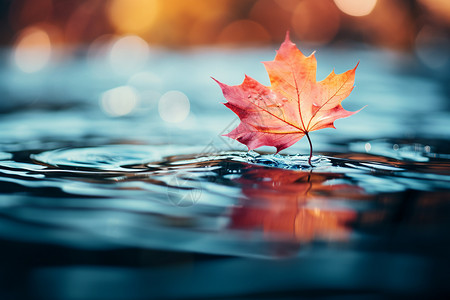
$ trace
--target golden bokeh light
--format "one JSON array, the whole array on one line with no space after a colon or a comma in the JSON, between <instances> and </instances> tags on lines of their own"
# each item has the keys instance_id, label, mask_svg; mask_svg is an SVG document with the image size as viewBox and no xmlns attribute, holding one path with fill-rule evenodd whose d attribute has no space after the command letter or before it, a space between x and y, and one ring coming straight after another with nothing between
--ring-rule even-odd
<instances>
[{"instance_id":1,"label":"golden bokeh light","mask_svg":"<svg viewBox=\"0 0 450 300\"><path fill-rule=\"evenodd\" d=\"M9 29L3 35L3 41L7 42L27 27L45 24L57 29L61 39L55 39L52 32L44 28L50 38L52 45L88 46L104 35L121 36L132 35L140 37L150 44L179 48L206 45L232 45L241 46L273 43L277 44L283 40L286 31L290 31L293 39L318 45L342 41L355 41L385 47L407 50L413 50L416 45L415 41L420 29L427 24L448 35L450 20L450 2L446 0L421 0L407 1L373 0L216 0L91 0L66 1L44 0L11 0L8 13Z\"/></svg>"},{"instance_id":2,"label":"golden bokeh light","mask_svg":"<svg viewBox=\"0 0 450 300\"><path fill-rule=\"evenodd\" d=\"M112 25L117 31L118 33L127 34L144 34L149 31L155 20L158 14L159 1L155 0L112 0L108 7L108 16Z\"/></svg>"},{"instance_id":3,"label":"golden bokeh light","mask_svg":"<svg viewBox=\"0 0 450 300\"><path fill-rule=\"evenodd\" d=\"M375 7L377 3L377 0L334 0L335 3L338 8L343 12L351 16L362 17L360 16L365 16L371 13Z\"/></svg>"},{"instance_id":4,"label":"golden bokeh light","mask_svg":"<svg viewBox=\"0 0 450 300\"><path fill-rule=\"evenodd\" d=\"M154 25L146 35L150 43L163 44L173 46L183 46L203 44L209 44L215 41L222 28L227 24L228 13L230 9L229 4L233 0L217 0L213 1L205 0L159 0L159 12Z\"/></svg>"},{"instance_id":5,"label":"golden bokeh light","mask_svg":"<svg viewBox=\"0 0 450 300\"><path fill-rule=\"evenodd\" d=\"M44 30L38 27L32 26L22 31L17 40L14 50L14 61L18 68L27 73L31 73L36 72L44 68L50 62L52 48L49 34Z\"/></svg>"}]
</instances>

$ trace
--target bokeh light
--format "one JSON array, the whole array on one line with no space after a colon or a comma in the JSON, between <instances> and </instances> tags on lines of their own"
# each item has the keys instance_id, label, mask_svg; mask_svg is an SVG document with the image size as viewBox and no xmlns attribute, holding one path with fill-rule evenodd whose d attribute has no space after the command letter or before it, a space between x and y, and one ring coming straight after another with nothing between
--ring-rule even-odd
<instances>
[{"instance_id":1,"label":"bokeh light","mask_svg":"<svg viewBox=\"0 0 450 300\"><path fill-rule=\"evenodd\" d=\"M433 28L429 26L426 26L420 30L416 38L416 53L420 60L426 65L432 69L441 69L446 68L448 63L450 60L450 55L449 51L442 51L442 49L450 49L450 39L448 35L441 31Z\"/></svg>"},{"instance_id":2,"label":"bokeh light","mask_svg":"<svg viewBox=\"0 0 450 300\"><path fill-rule=\"evenodd\" d=\"M371 13L375 7L376 3L377 5L377 0L334 0L335 3L340 10L345 13L351 16L362 17L360 16L365 16Z\"/></svg>"},{"instance_id":3,"label":"bokeh light","mask_svg":"<svg viewBox=\"0 0 450 300\"><path fill-rule=\"evenodd\" d=\"M24 72L29 73L37 72L45 67L50 62L52 48L50 38L47 32L37 27L32 26L22 31L17 40L14 51L14 61L18 68Z\"/></svg>"},{"instance_id":4,"label":"bokeh light","mask_svg":"<svg viewBox=\"0 0 450 300\"><path fill-rule=\"evenodd\" d=\"M137 105L139 101L139 96L135 89L129 86L121 86L109 90L103 93L100 98L100 105L103 111L108 115L113 117L117 117L124 116L133 112Z\"/></svg>"},{"instance_id":5,"label":"bokeh light","mask_svg":"<svg viewBox=\"0 0 450 300\"><path fill-rule=\"evenodd\" d=\"M171 123L180 123L186 119L190 112L190 102L187 96L183 93L179 91L170 91L161 96L159 103L159 107L158 105L160 117L165 121Z\"/></svg>"},{"instance_id":6,"label":"bokeh light","mask_svg":"<svg viewBox=\"0 0 450 300\"><path fill-rule=\"evenodd\" d=\"M218 35L223 28L227 25L229 16L228 16L230 1L228 0L205 1L191 0L178 1L177 9L171 10L170 18L165 20L167 23L167 28L171 28L175 31L179 31L173 36L180 40L184 40L188 45L208 44L216 40ZM180 15L184 15L186 19L184 20L179 18ZM182 29L182 27L186 29L187 35Z\"/></svg>"},{"instance_id":7,"label":"bokeh light","mask_svg":"<svg viewBox=\"0 0 450 300\"><path fill-rule=\"evenodd\" d=\"M116 73L121 74L125 74L132 73L137 70L141 68L147 61L149 57L150 52L149 47L146 41L144 41L141 37L131 35L122 37L115 41L110 50L109 57L110 62L111 66Z\"/></svg>"},{"instance_id":8,"label":"bokeh light","mask_svg":"<svg viewBox=\"0 0 450 300\"><path fill-rule=\"evenodd\" d=\"M59 29L63 36L63 44L77 47L99 42L98 38L103 36L137 36L153 46L157 45L179 48L207 45L225 45L248 46L266 44L278 44L289 30L293 40L321 45L344 41L352 41L403 50L412 50L417 45L416 40L419 30L427 24L448 35L450 28L450 2L446 0L424 0L402 1L378 0L245 0L123 0L95 1L13 0L9 6L8 21L14 37L27 27L45 23ZM7 29L3 35L3 42L8 33Z\"/></svg>"},{"instance_id":9,"label":"bokeh light","mask_svg":"<svg viewBox=\"0 0 450 300\"><path fill-rule=\"evenodd\" d=\"M129 34L142 34L148 31L151 27L158 13L158 7L159 1L153 0L113 0L109 2L108 11L108 15L111 23L118 33Z\"/></svg>"}]
</instances>

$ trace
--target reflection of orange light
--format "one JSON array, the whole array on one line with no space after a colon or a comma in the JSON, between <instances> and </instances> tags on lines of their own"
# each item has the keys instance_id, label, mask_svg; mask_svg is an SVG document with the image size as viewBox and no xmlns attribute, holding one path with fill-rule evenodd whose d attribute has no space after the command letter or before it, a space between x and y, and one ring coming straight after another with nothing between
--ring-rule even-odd
<instances>
[{"instance_id":1,"label":"reflection of orange light","mask_svg":"<svg viewBox=\"0 0 450 300\"><path fill-rule=\"evenodd\" d=\"M50 38L47 32L35 26L25 29L19 37L14 51L14 59L17 66L23 71L27 73L32 73L40 70L46 66L50 59L51 53L51 45Z\"/></svg>"},{"instance_id":2,"label":"reflection of orange light","mask_svg":"<svg viewBox=\"0 0 450 300\"><path fill-rule=\"evenodd\" d=\"M318 43L326 43L331 41L335 36L339 30L340 22L339 12L335 6L331 2L325 1L308 1L300 1L294 11L292 17L292 25L297 36L302 40Z\"/></svg>"},{"instance_id":3,"label":"reflection of orange light","mask_svg":"<svg viewBox=\"0 0 450 300\"><path fill-rule=\"evenodd\" d=\"M320 210L317 208L312 209L302 208L297 214L295 220L295 237L299 240L308 241L318 237L323 239L338 240L342 240L347 238L350 232L350 229L346 227L346 224L356 219L356 213L349 210Z\"/></svg>"},{"instance_id":4,"label":"reflection of orange light","mask_svg":"<svg viewBox=\"0 0 450 300\"><path fill-rule=\"evenodd\" d=\"M158 7L158 0L112 0L108 8L108 15L113 26L121 33L127 33L142 34L149 30L153 24L157 15Z\"/></svg>"},{"instance_id":5,"label":"reflection of orange light","mask_svg":"<svg viewBox=\"0 0 450 300\"><path fill-rule=\"evenodd\" d=\"M361 16L365 16L371 13L375 6L377 2L377 0L334 0L335 3L338 8L343 12L349 15L354 16L360 17Z\"/></svg>"},{"instance_id":6,"label":"reflection of orange light","mask_svg":"<svg viewBox=\"0 0 450 300\"><path fill-rule=\"evenodd\" d=\"M218 43L232 44L236 44L240 43L244 44L255 43L265 43L270 41L270 35L264 27L258 23L250 20L238 20L233 22L224 28L220 34L218 38Z\"/></svg>"}]
</instances>

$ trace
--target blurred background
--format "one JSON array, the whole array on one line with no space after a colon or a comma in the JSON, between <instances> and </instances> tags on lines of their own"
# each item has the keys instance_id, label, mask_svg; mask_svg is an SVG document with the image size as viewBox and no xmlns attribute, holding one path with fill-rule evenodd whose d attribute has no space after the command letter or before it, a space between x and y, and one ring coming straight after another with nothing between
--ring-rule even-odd
<instances>
[{"instance_id":1,"label":"blurred background","mask_svg":"<svg viewBox=\"0 0 450 300\"><path fill-rule=\"evenodd\" d=\"M141 54L147 46L158 46L182 48L210 45L232 46L278 44L284 39L286 31L290 30L293 39L316 46L349 42L356 42L368 45L402 50L416 54L430 68L444 68L448 61L448 51L435 56L435 49L449 48L450 16L450 2L445 0L232 0L209 1L205 0L2 0L0 41L3 46L14 46L14 62L26 72L33 72L45 67L49 63L63 59L52 51L64 47L64 55L75 55L80 48L96 49L104 45L111 50L122 47L131 47ZM39 52L31 56L23 54L29 48L39 48ZM125 36L129 37L127 43L120 39Z\"/></svg>"},{"instance_id":2,"label":"blurred background","mask_svg":"<svg viewBox=\"0 0 450 300\"><path fill-rule=\"evenodd\" d=\"M323 298L341 291L345 296L326 299L344 299L367 295L380 300L385 292L394 299L449 293L447 274L450 267L449 171L450 159L450 0L5 0L0 2L0 250L0 299L122 299L224 299L228 296L254 295L238 299L289 299L289 291ZM335 121L338 130L326 129L311 133L316 158L324 157L324 165L310 172L286 169L299 167L295 159L309 152L307 141L301 140L278 156L248 153L243 145L222 136L239 124L237 117L220 103L224 101L220 88L210 77L230 85L241 84L245 73L267 86L269 81L262 62L272 60L287 31L305 56L316 50L318 81L335 69L337 74L357 66L354 92L342 103L348 111L364 109L350 118ZM196 196L185 207L178 201L191 193Z\"/></svg>"},{"instance_id":3,"label":"blurred background","mask_svg":"<svg viewBox=\"0 0 450 300\"><path fill-rule=\"evenodd\" d=\"M447 101L442 101L450 92L448 87L450 60L450 1L442 0L216 0L10 0L1 2L0 44L4 47L1 54L0 91L7 99L0 104L0 111L5 113L25 109L47 108L56 109L72 106L99 104L104 115L112 118L134 115L150 115L159 109L155 116L166 123L181 123L209 108L217 109L221 96L210 76L231 84L239 84L245 72L263 83L268 83L261 61L273 59L273 54L289 29L292 39L306 55L320 49L318 77L327 75L334 66L338 72L346 71L361 60L359 80L368 96L350 109L356 109L371 103L368 98L375 99L373 109L379 108L378 99L372 92L378 92L388 85L395 89L385 96L401 97L406 108L411 98L400 85L388 83L398 80L404 74L432 78L431 84L436 85L442 97L437 105L430 99L437 111L448 108ZM421 80L422 86L415 86L419 93L436 88ZM393 71L396 75L389 79L384 75ZM179 108L175 115L170 109L173 105ZM412 79L405 79L404 85L409 86ZM229 121L218 125L223 129ZM232 114L224 114L228 121ZM402 102L397 99L389 104Z\"/></svg>"}]
</instances>

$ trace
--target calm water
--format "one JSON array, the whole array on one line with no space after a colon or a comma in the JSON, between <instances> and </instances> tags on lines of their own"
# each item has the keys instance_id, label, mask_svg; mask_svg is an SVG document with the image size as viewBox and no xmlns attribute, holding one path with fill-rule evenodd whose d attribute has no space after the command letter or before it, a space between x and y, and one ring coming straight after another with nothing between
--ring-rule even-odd
<instances>
[{"instance_id":1,"label":"calm water","mask_svg":"<svg viewBox=\"0 0 450 300\"><path fill-rule=\"evenodd\" d=\"M80 56L33 74L26 74L5 62L0 75L0 90L3 96L0 106L0 245L2 252L0 275L0 299L23 297L42 299L261 299L291 299L296 296L334 298L427 295L450 292L447 284L450 244L450 116L448 76L444 71L429 70L409 55L363 49L357 50L323 49L317 53L319 80L335 67L337 72L343 72L361 60L356 77L356 89L343 105L350 111L368 106L353 117L336 121L337 130L326 129L311 134L315 149L312 170L307 163L308 146L305 139L276 156L270 147L246 153L245 147L221 135L239 123L236 117L219 102L224 102L220 89L208 76L230 84L240 84L245 73L267 84L263 66L258 62L273 59L273 49L222 50L211 49L186 52L166 52L155 50L148 63L116 72L106 58ZM184 94L191 106L181 112L164 110L160 100L169 90ZM134 100L124 106L117 104L124 97ZM189 113L184 121L172 123L173 119Z\"/></svg>"}]
</instances>

